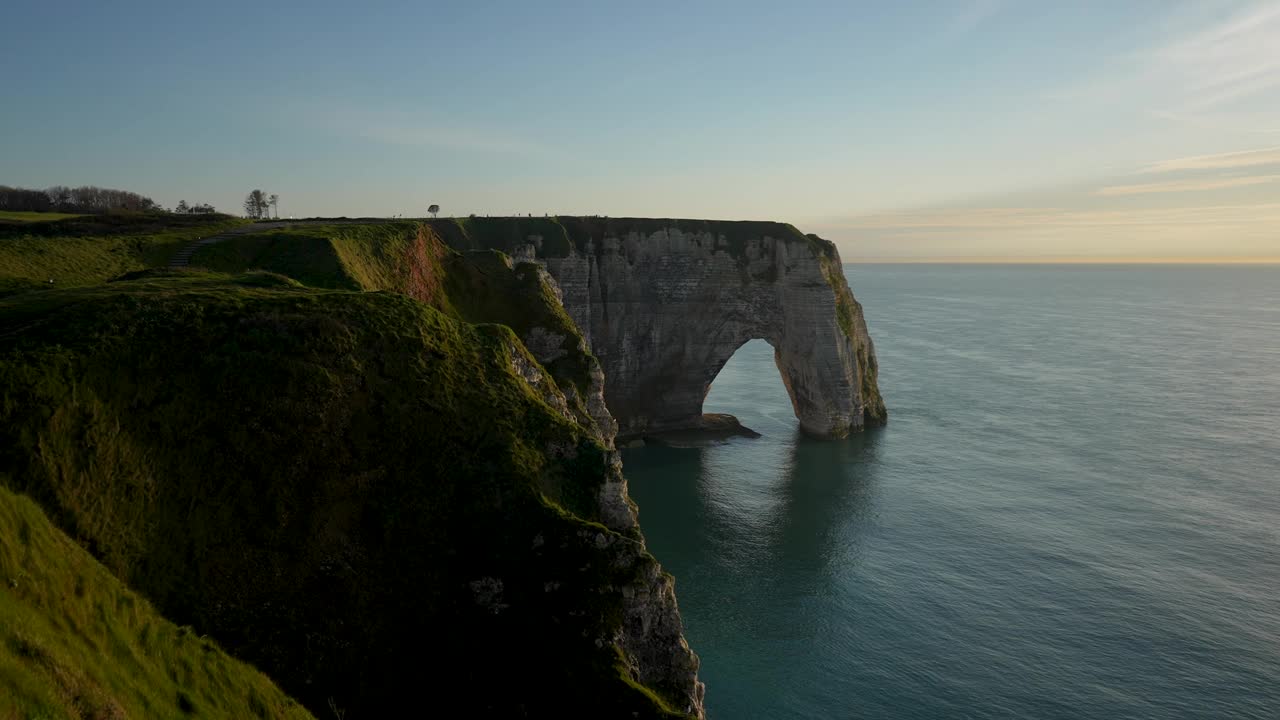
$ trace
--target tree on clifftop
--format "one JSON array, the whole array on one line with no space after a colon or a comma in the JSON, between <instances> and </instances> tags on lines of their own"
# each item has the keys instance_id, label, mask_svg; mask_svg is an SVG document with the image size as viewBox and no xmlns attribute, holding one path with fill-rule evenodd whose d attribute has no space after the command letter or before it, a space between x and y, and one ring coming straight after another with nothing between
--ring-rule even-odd
<instances>
[{"instance_id":1,"label":"tree on clifftop","mask_svg":"<svg viewBox=\"0 0 1280 720\"><path fill-rule=\"evenodd\" d=\"M261 219L267 216L267 210L269 203L267 195L260 189L253 189L247 196L244 202L244 208L247 217L254 219Z\"/></svg>"}]
</instances>

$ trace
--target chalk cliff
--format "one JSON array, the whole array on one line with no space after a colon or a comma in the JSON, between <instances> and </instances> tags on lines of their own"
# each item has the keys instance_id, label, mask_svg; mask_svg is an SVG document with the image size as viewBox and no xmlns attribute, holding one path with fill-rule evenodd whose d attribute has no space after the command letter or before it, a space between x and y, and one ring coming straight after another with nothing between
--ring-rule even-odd
<instances>
[{"instance_id":1,"label":"chalk cliff","mask_svg":"<svg viewBox=\"0 0 1280 720\"><path fill-rule=\"evenodd\" d=\"M553 294L542 269L492 252L458 255L405 228L387 226L365 244L364 271L411 270L386 283L405 292L327 290L269 273L144 272L102 285L0 300L0 486L28 495L117 578L145 595L161 612L259 668L317 716L373 717L453 714L458 706L474 717L703 717L698 661L683 638L672 580L644 547L612 443L612 422L600 399L598 366ZM324 262L316 247L307 247L308 269ZM0 521L0 541L15 539Z\"/></svg>"},{"instance_id":2,"label":"chalk cliff","mask_svg":"<svg viewBox=\"0 0 1280 720\"><path fill-rule=\"evenodd\" d=\"M839 437L886 420L886 410L876 383L876 358L860 306L845 281L835 245L782 223L560 217L556 218L477 218L434 222L437 231L458 249L492 248L544 266L557 283L567 312L580 329L604 370L605 398L623 439L699 427L703 422L702 404L713 380L734 352L749 339L768 340L803 431L817 437Z\"/></svg>"},{"instance_id":3,"label":"chalk cliff","mask_svg":"<svg viewBox=\"0 0 1280 720\"><path fill-rule=\"evenodd\" d=\"M582 218L471 218L420 223L350 222L266 229L200 247L190 264L236 274L144 271L88 288L42 291L0 300L0 485L31 496L58 526L172 619L192 626L258 667L315 713L375 718L412 701L430 715L437 703L463 698L478 716L703 717L697 657L685 642L672 579L646 551L614 440L726 426L701 411L710 383L736 349L754 337L770 342L802 428L812 435L837 437L885 420L873 346L832 244L778 223Z\"/></svg>"}]
</instances>

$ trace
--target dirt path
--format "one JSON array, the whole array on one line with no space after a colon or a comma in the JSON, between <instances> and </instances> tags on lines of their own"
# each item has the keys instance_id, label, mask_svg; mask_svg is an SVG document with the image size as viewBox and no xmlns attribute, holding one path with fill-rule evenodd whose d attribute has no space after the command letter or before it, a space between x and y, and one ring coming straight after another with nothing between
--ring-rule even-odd
<instances>
[{"instance_id":1,"label":"dirt path","mask_svg":"<svg viewBox=\"0 0 1280 720\"><path fill-rule=\"evenodd\" d=\"M169 262L169 268L188 268L191 257L202 247L238 236L258 232L283 228L295 223L287 222L256 223L249 225L239 226L229 230L193 241L179 249Z\"/></svg>"}]
</instances>

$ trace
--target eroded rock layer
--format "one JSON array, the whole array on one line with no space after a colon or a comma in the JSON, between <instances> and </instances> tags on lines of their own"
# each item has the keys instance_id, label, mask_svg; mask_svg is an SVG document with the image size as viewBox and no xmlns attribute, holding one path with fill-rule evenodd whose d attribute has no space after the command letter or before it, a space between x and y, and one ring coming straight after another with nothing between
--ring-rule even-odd
<instances>
[{"instance_id":1,"label":"eroded rock layer","mask_svg":"<svg viewBox=\"0 0 1280 720\"><path fill-rule=\"evenodd\" d=\"M436 222L437 231L459 249L493 248L546 267L558 285L566 311L582 331L604 370L606 403L618 422L620 439L698 427L702 422L702 406L713 379L741 344L756 338L768 341L802 429L813 436L838 437L886 421L886 410L876 384L877 363L861 308L845 281L834 244L781 223L560 217L556 218L477 218Z\"/></svg>"}]
</instances>

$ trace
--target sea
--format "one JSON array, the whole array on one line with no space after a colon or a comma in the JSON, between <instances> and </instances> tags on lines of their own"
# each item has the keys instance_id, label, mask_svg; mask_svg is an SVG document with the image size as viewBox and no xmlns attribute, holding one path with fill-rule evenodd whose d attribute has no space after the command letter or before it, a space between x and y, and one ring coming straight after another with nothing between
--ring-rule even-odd
<instances>
[{"instance_id":1,"label":"sea","mask_svg":"<svg viewBox=\"0 0 1280 720\"><path fill-rule=\"evenodd\" d=\"M890 423L842 441L820 441L802 437L767 343L758 339L741 347L712 384L705 411L731 413L763 436L690 449L649 446L624 452L625 472L650 549L673 576L689 642L699 656L711 720L809 718L1280 719L1280 266L1026 265L848 265L845 271L874 338Z\"/></svg>"}]
</instances>

